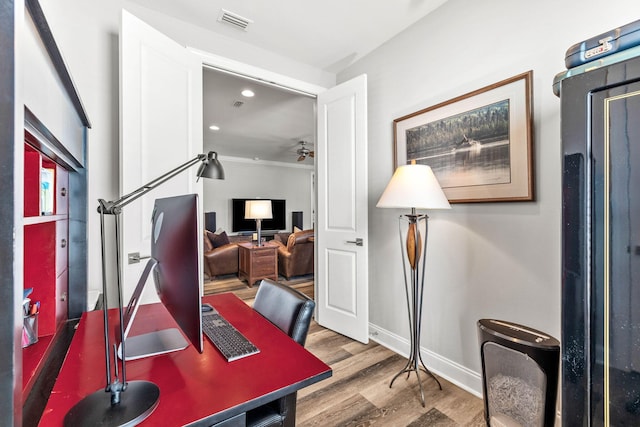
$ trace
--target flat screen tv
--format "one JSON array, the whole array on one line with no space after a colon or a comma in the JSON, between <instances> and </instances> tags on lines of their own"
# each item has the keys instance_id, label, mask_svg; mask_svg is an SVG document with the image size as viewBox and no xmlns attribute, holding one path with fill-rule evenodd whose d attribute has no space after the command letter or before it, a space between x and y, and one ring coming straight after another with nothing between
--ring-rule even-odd
<instances>
[{"instance_id":1,"label":"flat screen tv","mask_svg":"<svg viewBox=\"0 0 640 427\"><path fill-rule=\"evenodd\" d=\"M265 219L261 221L261 229L264 231L280 231L286 229L286 200L282 199L271 199L272 203L272 219ZM245 219L245 201L254 199L233 199L232 201L232 231L237 232L256 231L256 220L252 219Z\"/></svg>"}]
</instances>

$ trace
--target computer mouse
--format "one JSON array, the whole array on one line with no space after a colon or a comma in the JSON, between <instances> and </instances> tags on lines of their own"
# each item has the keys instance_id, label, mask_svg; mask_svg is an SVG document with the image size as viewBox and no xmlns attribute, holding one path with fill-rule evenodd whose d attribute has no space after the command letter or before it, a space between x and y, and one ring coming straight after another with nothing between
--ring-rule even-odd
<instances>
[{"instance_id":1,"label":"computer mouse","mask_svg":"<svg viewBox=\"0 0 640 427\"><path fill-rule=\"evenodd\" d=\"M214 309L211 305L207 304L202 304L202 309L201 307L202 312L210 312L214 310Z\"/></svg>"}]
</instances>

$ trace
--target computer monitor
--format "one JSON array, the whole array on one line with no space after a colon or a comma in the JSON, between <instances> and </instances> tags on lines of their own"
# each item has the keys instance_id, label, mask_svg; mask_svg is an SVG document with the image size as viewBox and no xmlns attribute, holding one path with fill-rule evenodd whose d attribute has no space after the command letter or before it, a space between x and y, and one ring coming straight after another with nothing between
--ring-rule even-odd
<instances>
[{"instance_id":1,"label":"computer monitor","mask_svg":"<svg viewBox=\"0 0 640 427\"><path fill-rule=\"evenodd\" d=\"M152 215L151 258L148 262L124 313L125 347L124 352L127 361L183 349L189 345L177 328L166 329L135 336L128 336L138 308L140 297L149 275L153 276L157 293L163 305L172 316L184 334L199 352L203 352L200 282L200 265L202 257L199 253L199 227L198 198L195 194L156 199ZM122 359L122 345L117 352Z\"/></svg>"}]
</instances>

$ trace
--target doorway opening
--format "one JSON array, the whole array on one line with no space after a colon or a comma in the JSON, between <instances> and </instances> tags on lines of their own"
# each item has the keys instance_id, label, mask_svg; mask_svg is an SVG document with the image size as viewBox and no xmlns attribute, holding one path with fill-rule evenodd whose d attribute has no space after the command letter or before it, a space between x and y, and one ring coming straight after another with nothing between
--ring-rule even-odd
<instances>
[{"instance_id":1,"label":"doorway opening","mask_svg":"<svg viewBox=\"0 0 640 427\"><path fill-rule=\"evenodd\" d=\"M232 290L245 300L253 298L255 292L244 279L240 259L247 250L241 246L252 239L255 230L241 230L234 226L238 199L265 199L278 200L286 205L285 228L262 231L274 252L278 280L300 290L310 297L314 298L314 238L316 192L315 183L316 97L311 94L205 65L203 69L203 147L205 152L217 151L224 166L227 180L219 182L203 182L203 209L207 218L204 222L211 238L216 239L225 234L218 243L240 246L236 248L219 247L208 249L205 241L205 294ZM295 232L307 234L296 234L297 243L288 244L290 235ZM310 236L311 240L302 242L304 236Z\"/></svg>"}]
</instances>

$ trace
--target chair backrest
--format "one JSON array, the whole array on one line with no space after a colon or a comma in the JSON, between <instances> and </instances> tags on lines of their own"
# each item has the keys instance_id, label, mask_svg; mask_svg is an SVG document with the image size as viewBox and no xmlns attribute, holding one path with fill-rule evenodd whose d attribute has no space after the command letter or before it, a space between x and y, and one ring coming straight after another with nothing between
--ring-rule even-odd
<instances>
[{"instance_id":1,"label":"chair backrest","mask_svg":"<svg viewBox=\"0 0 640 427\"><path fill-rule=\"evenodd\" d=\"M295 289L268 279L263 279L260 284L254 301L253 308L284 332L288 334L292 339L304 347L315 305L314 301Z\"/></svg>"}]
</instances>

